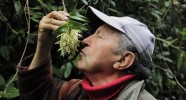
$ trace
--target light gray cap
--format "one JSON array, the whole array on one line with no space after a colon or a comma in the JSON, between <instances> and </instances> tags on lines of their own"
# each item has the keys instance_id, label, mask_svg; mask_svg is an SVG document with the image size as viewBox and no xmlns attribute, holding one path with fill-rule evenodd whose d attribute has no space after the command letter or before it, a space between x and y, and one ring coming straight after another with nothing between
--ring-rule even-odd
<instances>
[{"instance_id":1,"label":"light gray cap","mask_svg":"<svg viewBox=\"0 0 186 100\"><path fill-rule=\"evenodd\" d=\"M105 14L90 6L89 5L86 16L90 21L89 26L90 24L90 27L98 28L101 24L106 23L111 26L125 34L131 41L135 46L140 56L140 58L141 60L152 61L152 59L151 57L153 53L154 49L155 41L155 37L150 31L146 25L133 18L129 17L121 17L109 16Z\"/></svg>"}]
</instances>

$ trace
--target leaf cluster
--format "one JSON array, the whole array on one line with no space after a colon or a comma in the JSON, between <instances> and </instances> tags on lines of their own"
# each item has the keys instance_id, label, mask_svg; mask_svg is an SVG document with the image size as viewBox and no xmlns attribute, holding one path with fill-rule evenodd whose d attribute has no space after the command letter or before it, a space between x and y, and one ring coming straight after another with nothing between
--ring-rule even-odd
<instances>
[{"instance_id":1,"label":"leaf cluster","mask_svg":"<svg viewBox=\"0 0 186 100\"><path fill-rule=\"evenodd\" d=\"M60 39L55 43L60 45L60 48L57 50L60 51L62 56L64 57L65 55L69 55L68 60L73 59L76 55L77 50L78 52L77 47L78 47L80 42L79 39L82 35L79 33L82 33L84 31L88 31L88 29L85 25L88 23L88 19L85 17L81 15L76 11L72 11L74 12L70 12L70 19L64 24L60 26L60 27L53 31L53 33L57 35L58 36L56 37Z\"/></svg>"}]
</instances>

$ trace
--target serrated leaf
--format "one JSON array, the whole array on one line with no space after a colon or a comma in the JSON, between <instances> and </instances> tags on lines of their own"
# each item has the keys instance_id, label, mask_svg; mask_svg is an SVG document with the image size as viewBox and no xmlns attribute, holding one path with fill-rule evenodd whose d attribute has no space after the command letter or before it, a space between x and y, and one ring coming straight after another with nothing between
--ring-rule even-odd
<instances>
[{"instance_id":1,"label":"serrated leaf","mask_svg":"<svg viewBox=\"0 0 186 100\"><path fill-rule=\"evenodd\" d=\"M58 35L67 31L68 31L69 27L68 26L68 22L66 23L63 25L62 25L55 30L54 29L53 33Z\"/></svg>"},{"instance_id":2,"label":"serrated leaf","mask_svg":"<svg viewBox=\"0 0 186 100\"><path fill-rule=\"evenodd\" d=\"M74 11L69 13L70 14L70 18L76 20L84 22L89 22L89 20L85 17L84 16L79 14L77 11Z\"/></svg>"},{"instance_id":3,"label":"serrated leaf","mask_svg":"<svg viewBox=\"0 0 186 100\"><path fill-rule=\"evenodd\" d=\"M70 20L69 20L68 24L69 28L83 31L88 31L88 28L86 27L82 24L76 21Z\"/></svg>"}]
</instances>

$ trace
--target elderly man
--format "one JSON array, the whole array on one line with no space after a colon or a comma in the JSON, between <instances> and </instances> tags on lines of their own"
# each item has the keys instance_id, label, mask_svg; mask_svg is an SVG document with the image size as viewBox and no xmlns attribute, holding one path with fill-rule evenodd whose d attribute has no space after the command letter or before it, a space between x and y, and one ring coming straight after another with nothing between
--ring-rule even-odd
<instances>
[{"instance_id":1,"label":"elderly man","mask_svg":"<svg viewBox=\"0 0 186 100\"><path fill-rule=\"evenodd\" d=\"M54 30L67 21L69 15L63 12L54 11L43 17L39 24L38 39L37 48L33 59L27 70L20 70L19 74L19 78L20 98L23 100L110 100L114 99L121 100L154 100L155 98L148 93L144 88L144 80L149 76L148 64L152 62L151 55L153 54L154 46L155 39L153 34L148 30L147 26L140 22L132 18L128 17L120 17L108 16L99 11L92 7L89 7L86 15L90 20L90 27L96 30L95 33L86 38L82 41L82 45L85 47L81 49L80 55L80 59L77 63L77 68L83 72L86 77L81 80L77 79L73 79L67 82L53 77L52 73L50 55L51 48L54 42L53 35L50 30Z\"/></svg>"}]
</instances>

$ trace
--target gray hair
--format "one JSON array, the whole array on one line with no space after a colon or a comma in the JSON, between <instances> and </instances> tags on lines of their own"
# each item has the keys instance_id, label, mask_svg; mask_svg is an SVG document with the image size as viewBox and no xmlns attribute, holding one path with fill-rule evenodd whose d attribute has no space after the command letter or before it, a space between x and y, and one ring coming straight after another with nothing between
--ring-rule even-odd
<instances>
[{"instance_id":1,"label":"gray hair","mask_svg":"<svg viewBox=\"0 0 186 100\"><path fill-rule=\"evenodd\" d=\"M144 61L141 59L140 58L139 54L136 49L136 48L129 38L126 35L119 31L111 27L108 28L112 31L110 32L118 32L121 38L120 37L120 42L119 46L115 49L113 50L115 54L123 54L124 51L130 51L134 53L135 55L135 60L131 67L128 68L123 71L127 74L136 74L136 76L140 79L147 79L150 74L150 70L147 68L149 65L149 63Z\"/></svg>"}]
</instances>

